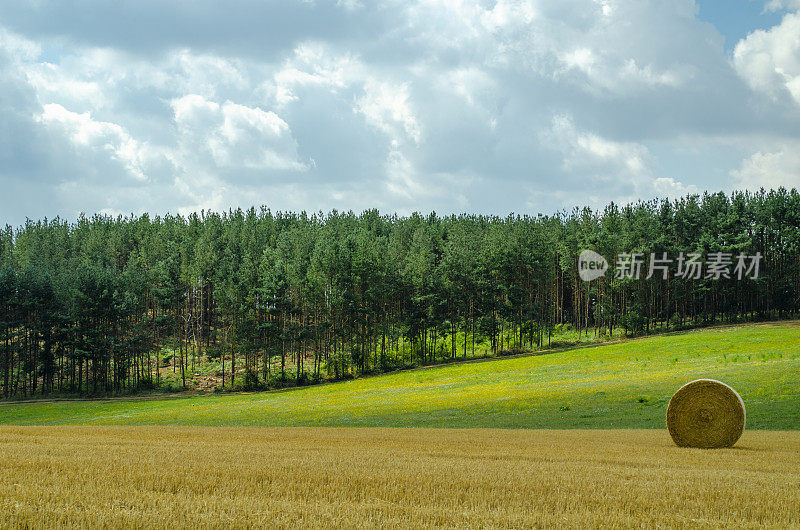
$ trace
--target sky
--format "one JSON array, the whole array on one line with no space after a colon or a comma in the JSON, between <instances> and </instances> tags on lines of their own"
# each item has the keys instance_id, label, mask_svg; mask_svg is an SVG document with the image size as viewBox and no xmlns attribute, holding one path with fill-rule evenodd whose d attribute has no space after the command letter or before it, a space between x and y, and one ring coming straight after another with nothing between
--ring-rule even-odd
<instances>
[{"instance_id":1,"label":"sky","mask_svg":"<svg viewBox=\"0 0 800 530\"><path fill-rule=\"evenodd\" d=\"M406 215L412 212L553 214L559 210L718 191L800 186L800 0L507 0L487 1L431 0L274 0L173 0L72 0L0 2L0 223L17 226L29 219L75 218L81 213L159 215L266 205L274 211L378 210Z\"/></svg>"}]
</instances>

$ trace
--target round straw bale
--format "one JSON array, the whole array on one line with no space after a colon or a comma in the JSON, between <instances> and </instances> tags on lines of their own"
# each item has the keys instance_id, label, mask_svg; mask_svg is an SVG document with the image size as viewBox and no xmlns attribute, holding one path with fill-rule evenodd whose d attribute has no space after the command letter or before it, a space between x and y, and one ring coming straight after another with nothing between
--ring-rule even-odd
<instances>
[{"instance_id":1,"label":"round straw bale","mask_svg":"<svg viewBox=\"0 0 800 530\"><path fill-rule=\"evenodd\" d=\"M683 447L710 448L731 447L739 439L744 429L746 416L744 403L738 393L726 384L712 379L700 379L685 384L672 397L667 408L666 421L669 432L676 445Z\"/></svg>"}]
</instances>

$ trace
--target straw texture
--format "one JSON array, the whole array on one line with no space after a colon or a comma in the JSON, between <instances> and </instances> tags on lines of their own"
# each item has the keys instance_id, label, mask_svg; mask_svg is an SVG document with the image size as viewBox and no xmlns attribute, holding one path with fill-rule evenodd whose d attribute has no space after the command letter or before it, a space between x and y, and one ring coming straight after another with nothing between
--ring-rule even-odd
<instances>
[{"instance_id":1,"label":"straw texture","mask_svg":"<svg viewBox=\"0 0 800 530\"><path fill-rule=\"evenodd\" d=\"M714 448L731 447L739 439L744 429L746 416L744 403L737 392L722 382L710 379L699 379L686 384L678 390L669 402L666 420L668 430L674 442L680 447Z\"/></svg>"}]
</instances>

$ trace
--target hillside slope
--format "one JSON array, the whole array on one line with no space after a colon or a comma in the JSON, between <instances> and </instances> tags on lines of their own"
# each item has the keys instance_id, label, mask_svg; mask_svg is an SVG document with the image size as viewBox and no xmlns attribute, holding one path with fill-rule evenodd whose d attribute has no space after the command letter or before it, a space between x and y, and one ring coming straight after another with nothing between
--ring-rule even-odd
<instances>
[{"instance_id":1,"label":"hillside slope","mask_svg":"<svg viewBox=\"0 0 800 530\"><path fill-rule=\"evenodd\" d=\"M800 322L717 328L659 336L547 354L429 368L281 392L135 400L44 402L0 405L0 424L130 424L217 425L450 427L567 428L663 428L666 405L671 395L685 382L702 376L723 380L739 391L746 403L748 429L800 429Z\"/></svg>"}]
</instances>

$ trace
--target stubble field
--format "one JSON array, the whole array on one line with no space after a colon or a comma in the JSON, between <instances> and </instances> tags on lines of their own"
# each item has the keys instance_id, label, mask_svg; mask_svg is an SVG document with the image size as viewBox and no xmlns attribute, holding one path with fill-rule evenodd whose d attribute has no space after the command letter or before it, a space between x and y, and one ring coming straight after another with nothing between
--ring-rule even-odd
<instances>
[{"instance_id":1,"label":"stubble field","mask_svg":"<svg viewBox=\"0 0 800 530\"><path fill-rule=\"evenodd\" d=\"M566 525L576 527L800 527L800 432L747 432L732 450L678 449L664 430L556 430L323 428L122 427L4 427L0 428L0 526L5 527L350 527L553 527Z\"/></svg>"}]
</instances>

